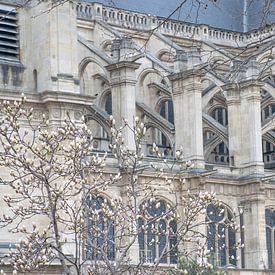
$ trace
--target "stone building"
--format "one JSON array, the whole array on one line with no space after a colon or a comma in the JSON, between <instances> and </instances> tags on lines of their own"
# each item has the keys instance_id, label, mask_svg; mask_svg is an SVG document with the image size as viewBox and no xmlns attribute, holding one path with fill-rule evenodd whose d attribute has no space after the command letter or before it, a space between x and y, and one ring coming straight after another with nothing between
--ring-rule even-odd
<instances>
[{"instance_id":1,"label":"stone building","mask_svg":"<svg viewBox=\"0 0 275 275\"><path fill-rule=\"evenodd\" d=\"M148 132L143 146L144 154L153 162L152 145L156 143L167 159L173 159L176 150L182 145L186 160L192 160L194 167L187 180L191 187L199 187L215 192L225 205L225 220L229 217L233 209L244 208L240 223L245 224L245 230L239 237L227 232L227 242L240 237L245 241L245 248L239 252L239 261L232 261L226 252L215 256L222 266L234 265L245 274L254 274L252 270L270 270L275 268L275 84L274 42L275 25L244 33L216 28L203 24L194 24L106 6L101 4L82 1L73 4L68 2L46 12L47 4L43 2L37 6L17 9L13 1L1 0L0 9L0 98L14 100L24 91L34 108L34 119L41 120L43 112L47 114L51 125L59 125L68 110L76 120L84 114L89 118L87 123L94 133L94 146L98 152L107 150L110 137L108 119L111 113L120 124L125 117L130 123L135 116L146 117ZM0 234L0 252L5 250L8 243L15 242L10 234ZM133 146L132 132L125 132L125 140L129 147ZM227 221L216 221L216 226ZM168 198L170 194L162 194Z\"/></svg>"}]
</instances>

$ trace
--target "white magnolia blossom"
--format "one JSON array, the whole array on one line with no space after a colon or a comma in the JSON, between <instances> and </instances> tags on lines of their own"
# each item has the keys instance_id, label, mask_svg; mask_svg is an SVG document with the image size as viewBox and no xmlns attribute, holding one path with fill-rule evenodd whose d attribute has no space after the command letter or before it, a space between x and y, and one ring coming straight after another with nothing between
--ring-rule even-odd
<instances>
[{"instance_id":1,"label":"white magnolia blossom","mask_svg":"<svg viewBox=\"0 0 275 275\"><path fill-rule=\"evenodd\" d=\"M130 126L126 120L122 127L117 127L115 119L110 115L112 142L109 147L116 160L115 172L107 171L106 164L108 153L96 153L93 148L93 137L83 118L80 122L74 122L69 115L60 127L51 127L46 114L42 114L42 122L34 123L32 119L33 109L27 110L26 96L22 95L21 101L10 102L6 101L1 102L0 139L1 146L0 162L9 172L7 178L1 179L1 183L9 187L13 191L2 198L10 211L0 216L0 224L14 234L20 234L24 236L9 252L9 263L13 268L13 274L20 272L28 272L46 267L56 260L60 262L64 274L124 274L132 272L138 274L155 274L163 257L168 255L177 247L176 256L188 258L197 254L199 265L209 266L206 237L199 228L207 225L207 221L198 218L205 215L206 208L210 203L220 205L215 193L190 190L185 187L187 180L185 176L193 166L192 161L183 162L183 148L176 151L175 160L165 160L154 142L153 151L156 157L156 162L147 162L143 155L141 146L146 133L146 122L136 116L132 130L135 135L136 150L131 150L124 144L123 129ZM132 251L138 241L138 235L142 232L147 235L150 229L153 236L148 245L159 245L161 235L166 238L165 250L149 264L141 261L136 265L132 264ZM167 188L175 201L162 210L158 194L159 190ZM112 196L109 200L95 201L107 190ZM97 259L88 266L85 256L91 254ZM196 245L196 253L185 248L187 243ZM177 236L174 246L169 247L169 237ZM152 217L149 210L154 207L159 211L158 215ZM111 193L114 187L119 187L122 191L119 195ZM112 240L107 236L112 228L116 229ZM178 197L180 188L187 189L184 196ZM109 258L112 245L114 248L115 258ZM232 228L239 230L238 224L232 220ZM21 128L21 121L28 125L27 130ZM169 224L174 221L178 224L176 230ZM167 221L167 226L158 226L162 220ZM74 257L68 256L67 252L69 246ZM242 249L243 245L239 240L238 247ZM102 236L100 246L98 236ZM186 269L182 274L188 274ZM139 226L141 219L143 224Z\"/></svg>"}]
</instances>

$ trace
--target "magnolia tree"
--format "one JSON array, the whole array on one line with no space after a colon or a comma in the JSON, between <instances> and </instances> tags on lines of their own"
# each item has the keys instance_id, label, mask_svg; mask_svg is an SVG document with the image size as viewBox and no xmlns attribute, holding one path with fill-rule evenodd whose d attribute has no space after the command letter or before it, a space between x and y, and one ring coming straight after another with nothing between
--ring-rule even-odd
<instances>
[{"instance_id":1,"label":"magnolia tree","mask_svg":"<svg viewBox=\"0 0 275 275\"><path fill-rule=\"evenodd\" d=\"M182 150L177 151L173 162L164 159L155 145L153 150L156 156L155 161L151 163L142 155L142 143L146 130L144 122L136 118L133 129L136 149L130 151L124 143L123 136L124 127L129 127L127 122L121 127L116 127L114 118L110 117L112 139L110 146L110 153L96 153L92 145L93 137L85 122L75 122L68 116L59 127L52 127L46 117L39 123L32 120L32 109L28 109L24 95L21 100L12 102L7 101L1 102L0 141L1 146L0 157L1 171L5 171L2 176L0 182L6 192L2 200L6 205L1 216L1 231L15 234L17 242L1 262L2 274L7 266L12 267L14 274L39 270L58 265L64 274L161 274L160 264L166 263L163 273L178 271L176 264L179 259L195 259L202 270L213 268L208 261L209 251L207 245L205 210L210 203L219 207L219 202L213 193L186 190L184 180L193 164L183 162ZM158 195L160 189L165 191L174 200L166 204ZM238 225L233 217L228 225L234 230L238 230ZM116 167L110 172L108 162L110 158ZM104 195L109 193L113 196L108 200ZM236 242L236 248L242 244Z\"/></svg>"}]
</instances>

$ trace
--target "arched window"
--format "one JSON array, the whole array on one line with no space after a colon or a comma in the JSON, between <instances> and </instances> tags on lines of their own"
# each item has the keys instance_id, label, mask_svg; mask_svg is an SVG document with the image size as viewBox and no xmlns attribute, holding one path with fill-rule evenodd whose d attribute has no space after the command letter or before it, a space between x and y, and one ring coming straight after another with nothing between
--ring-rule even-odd
<instances>
[{"instance_id":1,"label":"arched window","mask_svg":"<svg viewBox=\"0 0 275 275\"><path fill-rule=\"evenodd\" d=\"M226 109L221 107L217 107L219 108L214 109L211 114L212 117L217 121L224 126L227 126L228 124L228 114Z\"/></svg>"},{"instance_id":2,"label":"arched window","mask_svg":"<svg viewBox=\"0 0 275 275\"><path fill-rule=\"evenodd\" d=\"M173 104L172 100L165 100L167 101L162 101L160 105L160 115L166 119L171 123L174 124L174 113Z\"/></svg>"},{"instance_id":3,"label":"arched window","mask_svg":"<svg viewBox=\"0 0 275 275\"><path fill-rule=\"evenodd\" d=\"M110 115L112 115L112 97L111 93L108 93L108 94L105 99L105 103L104 107L106 112Z\"/></svg>"},{"instance_id":4,"label":"arched window","mask_svg":"<svg viewBox=\"0 0 275 275\"><path fill-rule=\"evenodd\" d=\"M140 261L143 262L154 262L155 260L160 258L160 263L164 263L177 264L177 222L173 219L168 219L166 213L167 215L169 205L163 200L157 200L153 202L148 201L141 205L140 209L142 218L139 218L138 225L139 232L138 236Z\"/></svg>"},{"instance_id":5,"label":"arched window","mask_svg":"<svg viewBox=\"0 0 275 275\"><path fill-rule=\"evenodd\" d=\"M229 210L224 206L217 206L210 204L207 208L207 215L206 219L207 223L207 235L208 249L210 252L212 264L219 266L234 265L236 266L236 234L234 229L229 225L233 217Z\"/></svg>"},{"instance_id":6,"label":"arched window","mask_svg":"<svg viewBox=\"0 0 275 275\"><path fill-rule=\"evenodd\" d=\"M266 242L268 254L268 268L271 269L275 267L275 259L274 261L275 253L275 210L267 209L265 210L266 230Z\"/></svg>"},{"instance_id":7,"label":"arched window","mask_svg":"<svg viewBox=\"0 0 275 275\"><path fill-rule=\"evenodd\" d=\"M115 258L114 221L112 216L112 208L109 201L105 198L101 196L90 195L87 199L87 236L87 259L94 260L100 260L103 258L103 254L106 255L109 260L114 260Z\"/></svg>"}]
</instances>

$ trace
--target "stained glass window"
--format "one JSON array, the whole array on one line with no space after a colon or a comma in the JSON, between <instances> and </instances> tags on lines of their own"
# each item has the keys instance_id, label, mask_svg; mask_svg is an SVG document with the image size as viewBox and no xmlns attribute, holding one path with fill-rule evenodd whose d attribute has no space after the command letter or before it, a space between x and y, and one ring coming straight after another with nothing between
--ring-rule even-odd
<instances>
[{"instance_id":1,"label":"stained glass window","mask_svg":"<svg viewBox=\"0 0 275 275\"><path fill-rule=\"evenodd\" d=\"M177 238L176 234L177 230L177 224L175 220L166 220L166 214L168 210L168 204L163 200L157 200L152 202L148 201L141 205L141 215L144 218L140 218L138 223L139 227L139 233L138 237L140 254L140 260L143 262L154 262L157 258L160 259L160 263L170 263L177 264Z\"/></svg>"},{"instance_id":2,"label":"stained glass window","mask_svg":"<svg viewBox=\"0 0 275 275\"><path fill-rule=\"evenodd\" d=\"M210 250L211 257L210 259L212 264L219 266L236 265L236 233L234 229L229 225L232 220L232 215L229 210L229 209L224 206L217 206L210 204L207 208L207 214L206 221L208 222L207 229L207 234L208 250Z\"/></svg>"},{"instance_id":3,"label":"stained glass window","mask_svg":"<svg viewBox=\"0 0 275 275\"><path fill-rule=\"evenodd\" d=\"M114 227L114 223L111 219L107 214L112 208L109 201L105 198L101 196L94 196L90 195L87 200L87 226L88 230L87 245L87 258L93 260L101 260L103 253L107 256L109 260L114 260L115 256L115 242L114 238L115 234Z\"/></svg>"}]
</instances>

